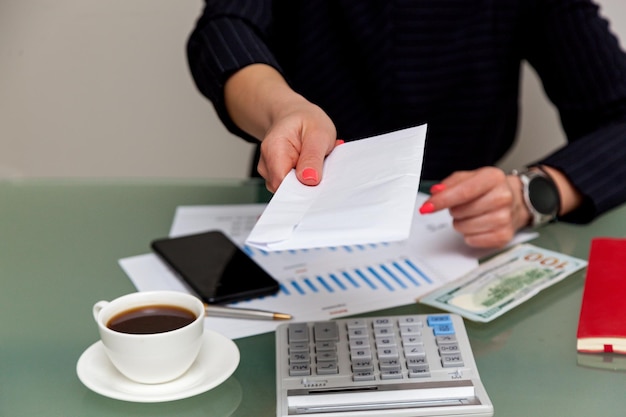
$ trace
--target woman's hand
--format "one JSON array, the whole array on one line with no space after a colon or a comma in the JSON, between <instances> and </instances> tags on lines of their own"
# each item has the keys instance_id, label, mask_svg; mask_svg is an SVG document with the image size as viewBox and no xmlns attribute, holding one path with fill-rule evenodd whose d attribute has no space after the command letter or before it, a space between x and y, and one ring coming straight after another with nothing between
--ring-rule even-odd
<instances>
[{"instance_id":1,"label":"woman's hand","mask_svg":"<svg viewBox=\"0 0 626 417\"><path fill-rule=\"evenodd\" d=\"M515 175L506 175L501 169L493 167L484 167L476 170L456 172L431 188L431 197L420 208L420 213L425 214L448 208L453 220L454 229L463 234L467 244L474 247L501 247L507 244L518 230L530 224L531 216L523 200L523 190L521 180ZM580 207L583 202L583 196L562 172L552 167L544 165L540 167L550 176L557 186L561 203L559 215L562 216Z\"/></svg>"},{"instance_id":2,"label":"woman's hand","mask_svg":"<svg viewBox=\"0 0 626 417\"><path fill-rule=\"evenodd\" d=\"M230 116L240 128L261 141L261 156L258 167L259 173L265 178L267 188L274 193L291 169L295 168L298 179L306 185L317 185L321 179L323 160L332 150L336 144L336 130L334 124L327 114L318 106L310 102L292 89L277 70L265 64L253 64L239 70L228 79L225 86L225 101Z\"/></svg>"},{"instance_id":3,"label":"woman's hand","mask_svg":"<svg viewBox=\"0 0 626 417\"><path fill-rule=\"evenodd\" d=\"M420 208L420 213L424 214L448 208L453 220L453 227L464 236L465 241L469 246L478 247L501 247L506 245L513 237L516 231L528 225L531 217L523 201L522 184L518 177L513 175L507 175L500 169L493 167L486 167L471 171L462 171L456 172L431 188L432 196Z\"/></svg>"},{"instance_id":4,"label":"woman's hand","mask_svg":"<svg viewBox=\"0 0 626 417\"><path fill-rule=\"evenodd\" d=\"M328 116L318 107L307 101L303 101L286 107L273 118L272 123L261 143L261 155L258 166L258 171L265 180L268 190L274 193L282 181L292 168L296 168L296 176L303 184L313 186L317 185L321 179L324 158L330 153L337 143L335 126Z\"/></svg>"}]
</instances>

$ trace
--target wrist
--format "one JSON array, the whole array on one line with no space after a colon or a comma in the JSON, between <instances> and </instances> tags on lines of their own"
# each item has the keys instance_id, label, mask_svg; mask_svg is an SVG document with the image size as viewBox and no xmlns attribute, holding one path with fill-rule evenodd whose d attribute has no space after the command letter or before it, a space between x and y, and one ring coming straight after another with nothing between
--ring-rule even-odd
<instances>
[{"instance_id":1,"label":"wrist","mask_svg":"<svg viewBox=\"0 0 626 417\"><path fill-rule=\"evenodd\" d=\"M532 218L532 216L524 201L523 192L523 185L521 179L516 174L510 174L506 177L513 194L513 207L514 225L517 230L530 226Z\"/></svg>"},{"instance_id":2,"label":"wrist","mask_svg":"<svg viewBox=\"0 0 626 417\"><path fill-rule=\"evenodd\" d=\"M569 180L561 171L546 165L542 165L541 169L551 177L557 186L561 203L559 212L559 216L562 216L580 207L583 201L583 196L573 185Z\"/></svg>"},{"instance_id":3,"label":"wrist","mask_svg":"<svg viewBox=\"0 0 626 417\"><path fill-rule=\"evenodd\" d=\"M280 117L280 113L306 100L292 89L281 75L275 68L265 64L252 64L241 69L233 74L226 82L224 89L224 95L226 108L230 116L238 127L260 140L262 140L266 132L272 125L273 121Z\"/></svg>"}]
</instances>

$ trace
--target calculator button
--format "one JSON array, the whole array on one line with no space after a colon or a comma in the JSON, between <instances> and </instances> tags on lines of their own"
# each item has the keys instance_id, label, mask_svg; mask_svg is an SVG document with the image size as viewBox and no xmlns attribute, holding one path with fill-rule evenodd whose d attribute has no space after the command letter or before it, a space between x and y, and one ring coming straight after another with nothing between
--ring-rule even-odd
<instances>
[{"instance_id":1,"label":"calculator button","mask_svg":"<svg viewBox=\"0 0 626 417\"><path fill-rule=\"evenodd\" d=\"M452 324L440 324L432 326L434 336L447 335L454 334L455 332L454 328Z\"/></svg>"},{"instance_id":2,"label":"calculator button","mask_svg":"<svg viewBox=\"0 0 626 417\"><path fill-rule=\"evenodd\" d=\"M373 371L360 371L358 372L354 372L353 375L353 380L356 381L368 381L375 380L375 375Z\"/></svg>"},{"instance_id":3,"label":"calculator button","mask_svg":"<svg viewBox=\"0 0 626 417\"><path fill-rule=\"evenodd\" d=\"M399 358L399 353L397 348L393 347L385 347L387 348L379 349L378 352L378 356L379 360L391 359L395 359Z\"/></svg>"},{"instance_id":4,"label":"calculator button","mask_svg":"<svg viewBox=\"0 0 626 417\"><path fill-rule=\"evenodd\" d=\"M290 364L299 363L309 363L310 361L310 357L309 352L294 352L289 354L289 362Z\"/></svg>"},{"instance_id":5,"label":"calculator button","mask_svg":"<svg viewBox=\"0 0 626 417\"><path fill-rule=\"evenodd\" d=\"M460 354L442 354L441 357L441 361L442 365L444 368L453 367L459 367L463 366L463 362L462 358Z\"/></svg>"},{"instance_id":6,"label":"calculator button","mask_svg":"<svg viewBox=\"0 0 626 417\"><path fill-rule=\"evenodd\" d=\"M383 328L378 328L374 329L374 335L376 338L380 337L393 336L394 331L392 327L381 327Z\"/></svg>"},{"instance_id":7,"label":"calculator button","mask_svg":"<svg viewBox=\"0 0 626 417\"><path fill-rule=\"evenodd\" d=\"M295 323L289 325L288 330L288 337L289 343L298 342L305 342L309 340L308 327L306 323Z\"/></svg>"},{"instance_id":8,"label":"calculator button","mask_svg":"<svg viewBox=\"0 0 626 417\"><path fill-rule=\"evenodd\" d=\"M354 372L361 371L372 371L375 369L371 360L354 360L356 361L352 361L352 369Z\"/></svg>"},{"instance_id":9,"label":"calculator button","mask_svg":"<svg viewBox=\"0 0 626 417\"><path fill-rule=\"evenodd\" d=\"M352 361L353 360L371 360L372 358L372 353L370 348L362 348L358 349L355 349L350 352Z\"/></svg>"},{"instance_id":10,"label":"calculator button","mask_svg":"<svg viewBox=\"0 0 626 417\"><path fill-rule=\"evenodd\" d=\"M289 375L292 376L307 376L311 374L311 370L310 366L307 362L306 364L294 364L290 365L289 371Z\"/></svg>"},{"instance_id":11,"label":"calculator button","mask_svg":"<svg viewBox=\"0 0 626 417\"><path fill-rule=\"evenodd\" d=\"M401 370L384 370L386 371L381 371L380 375L381 379L385 380L394 379L402 379L403 375Z\"/></svg>"},{"instance_id":12,"label":"calculator button","mask_svg":"<svg viewBox=\"0 0 626 417\"><path fill-rule=\"evenodd\" d=\"M336 342L332 341L326 341L324 342L318 342L315 344L315 348L317 352L326 351L336 351Z\"/></svg>"},{"instance_id":13,"label":"calculator button","mask_svg":"<svg viewBox=\"0 0 626 417\"><path fill-rule=\"evenodd\" d=\"M372 326L373 324L374 329L388 327L393 327L394 323L393 319L389 318L375 318L377 319L373 319Z\"/></svg>"},{"instance_id":14,"label":"calculator button","mask_svg":"<svg viewBox=\"0 0 626 417\"><path fill-rule=\"evenodd\" d=\"M414 346L409 346L404 348L404 352L406 357L408 358L425 357L426 354L423 345L416 345Z\"/></svg>"},{"instance_id":15,"label":"calculator button","mask_svg":"<svg viewBox=\"0 0 626 417\"><path fill-rule=\"evenodd\" d=\"M421 356L423 357L419 357L409 358L407 360L407 368L411 369L418 368L425 366L428 367L428 363L425 356Z\"/></svg>"},{"instance_id":16,"label":"calculator button","mask_svg":"<svg viewBox=\"0 0 626 417\"><path fill-rule=\"evenodd\" d=\"M402 338L402 342L403 346L407 347L410 346L421 345L423 344L423 340L421 337L417 336L403 336Z\"/></svg>"},{"instance_id":17,"label":"calculator button","mask_svg":"<svg viewBox=\"0 0 626 417\"><path fill-rule=\"evenodd\" d=\"M335 351L324 351L317 354L317 361L319 362L336 361L337 359L337 355Z\"/></svg>"},{"instance_id":18,"label":"calculator button","mask_svg":"<svg viewBox=\"0 0 626 417\"><path fill-rule=\"evenodd\" d=\"M367 327L367 321L364 319L351 319L346 322L347 329L351 330L352 329L366 329Z\"/></svg>"},{"instance_id":19,"label":"calculator button","mask_svg":"<svg viewBox=\"0 0 626 417\"><path fill-rule=\"evenodd\" d=\"M426 369L427 370L429 369L429 365L425 359L412 359L407 361L407 369L412 370L422 370Z\"/></svg>"},{"instance_id":20,"label":"calculator button","mask_svg":"<svg viewBox=\"0 0 626 417\"><path fill-rule=\"evenodd\" d=\"M404 326L415 326L420 328L424 326L424 324L423 320L418 317L412 316L406 316L408 317L403 317L399 318L398 323L401 327Z\"/></svg>"},{"instance_id":21,"label":"calculator button","mask_svg":"<svg viewBox=\"0 0 626 417\"><path fill-rule=\"evenodd\" d=\"M290 353L291 352L298 352L309 351L309 346L308 342L292 342L294 343L290 343L288 348Z\"/></svg>"},{"instance_id":22,"label":"calculator button","mask_svg":"<svg viewBox=\"0 0 626 417\"><path fill-rule=\"evenodd\" d=\"M350 349L369 348L370 344L369 339L365 338L360 338L362 339L356 339L349 342Z\"/></svg>"},{"instance_id":23,"label":"calculator button","mask_svg":"<svg viewBox=\"0 0 626 417\"><path fill-rule=\"evenodd\" d=\"M419 367L409 368L408 377L411 378L421 378L430 377L430 371L428 365L426 365Z\"/></svg>"},{"instance_id":24,"label":"calculator button","mask_svg":"<svg viewBox=\"0 0 626 417\"><path fill-rule=\"evenodd\" d=\"M336 362L324 362L319 364L318 365L316 369L317 370L317 374L322 375L338 374L338 367Z\"/></svg>"},{"instance_id":25,"label":"calculator button","mask_svg":"<svg viewBox=\"0 0 626 417\"><path fill-rule=\"evenodd\" d=\"M408 326L410 325L404 325L400 327L400 335L403 336L421 336L422 334L421 329L423 328L414 325Z\"/></svg>"},{"instance_id":26,"label":"calculator button","mask_svg":"<svg viewBox=\"0 0 626 417\"><path fill-rule=\"evenodd\" d=\"M386 337L384 338L377 338L375 341L376 347L379 349L383 349L389 347L393 347L397 346L397 343L395 338Z\"/></svg>"},{"instance_id":27,"label":"calculator button","mask_svg":"<svg viewBox=\"0 0 626 417\"><path fill-rule=\"evenodd\" d=\"M435 327L433 326L443 325L447 324L452 325L452 320L450 316L448 315L432 315L427 317L427 322L429 327Z\"/></svg>"},{"instance_id":28,"label":"calculator button","mask_svg":"<svg viewBox=\"0 0 626 417\"><path fill-rule=\"evenodd\" d=\"M443 335L435 337L437 345L448 344L455 344L457 343L457 339L455 335L453 334L449 334L451 335Z\"/></svg>"},{"instance_id":29,"label":"calculator button","mask_svg":"<svg viewBox=\"0 0 626 417\"><path fill-rule=\"evenodd\" d=\"M458 353L460 352L460 348L458 344L444 344L439 346L439 350L440 354L449 354Z\"/></svg>"},{"instance_id":30,"label":"calculator button","mask_svg":"<svg viewBox=\"0 0 626 417\"><path fill-rule=\"evenodd\" d=\"M369 336L367 329L352 329L348 330L348 337L350 340L358 338L368 338Z\"/></svg>"},{"instance_id":31,"label":"calculator button","mask_svg":"<svg viewBox=\"0 0 626 417\"><path fill-rule=\"evenodd\" d=\"M385 359L379 361L379 367L381 371L386 370L401 370L401 365L399 361L399 359Z\"/></svg>"},{"instance_id":32,"label":"calculator button","mask_svg":"<svg viewBox=\"0 0 626 417\"><path fill-rule=\"evenodd\" d=\"M337 341L339 338L338 325L334 322L316 322L314 325L314 336L316 342L323 341Z\"/></svg>"}]
</instances>

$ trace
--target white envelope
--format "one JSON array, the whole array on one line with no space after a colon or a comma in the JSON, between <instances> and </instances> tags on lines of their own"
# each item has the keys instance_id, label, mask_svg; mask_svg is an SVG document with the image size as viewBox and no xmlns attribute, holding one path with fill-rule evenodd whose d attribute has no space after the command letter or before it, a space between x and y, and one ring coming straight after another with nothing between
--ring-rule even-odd
<instances>
[{"instance_id":1,"label":"white envelope","mask_svg":"<svg viewBox=\"0 0 626 417\"><path fill-rule=\"evenodd\" d=\"M292 170L283 181L246 240L247 245L270 251L375 243L405 240L409 236L420 179L426 137L427 125L415 127L346 143L336 147L326 159L320 184L316 186L307 186L300 183Z\"/></svg>"}]
</instances>

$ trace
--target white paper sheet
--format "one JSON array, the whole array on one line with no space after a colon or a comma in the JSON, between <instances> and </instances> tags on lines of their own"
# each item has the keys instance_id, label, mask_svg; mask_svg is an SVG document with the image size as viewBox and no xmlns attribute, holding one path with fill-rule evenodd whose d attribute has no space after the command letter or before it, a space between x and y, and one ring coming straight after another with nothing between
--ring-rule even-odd
<instances>
[{"instance_id":1,"label":"white paper sheet","mask_svg":"<svg viewBox=\"0 0 626 417\"><path fill-rule=\"evenodd\" d=\"M406 240L409 236L411 223L415 210L415 196L419 186L426 136L426 124L373 137L346 143L334 149L325 161L322 179L319 185L313 187L300 184L293 170L285 178L248 237L246 244L270 251L376 243Z\"/></svg>"}]
</instances>

